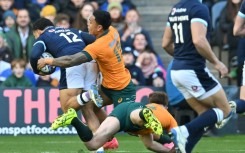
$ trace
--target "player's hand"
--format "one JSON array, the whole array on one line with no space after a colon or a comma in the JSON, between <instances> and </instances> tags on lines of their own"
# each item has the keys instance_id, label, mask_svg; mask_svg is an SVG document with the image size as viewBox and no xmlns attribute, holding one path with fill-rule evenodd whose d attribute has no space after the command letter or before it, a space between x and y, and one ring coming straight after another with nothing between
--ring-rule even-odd
<instances>
[{"instance_id":1,"label":"player's hand","mask_svg":"<svg viewBox=\"0 0 245 153\"><path fill-rule=\"evenodd\" d=\"M215 69L219 71L221 75L221 78L223 78L227 76L228 74L228 70L226 66L220 61L218 63L214 65Z\"/></svg>"},{"instance_id":2,"label":"player's hand","mask_svg":"<svg viewBox=\"0 0 245 153\"><path fill-rule=\"evenodd\" d=\"M40 70L38 74L41 76L45 76L48 75L42 72Z\"/></svg>"},{"instance_id":3,"label":"player's hand","mask_svg":"<svg viewBox=\"0 0 245 153\"><path fill-rule=\"evenodd\" d=\"M47 64L45 62L44 58L40 58L38 61L37 66L38 70L39 70L46 66Z\"/></svg>"}]
</instances>

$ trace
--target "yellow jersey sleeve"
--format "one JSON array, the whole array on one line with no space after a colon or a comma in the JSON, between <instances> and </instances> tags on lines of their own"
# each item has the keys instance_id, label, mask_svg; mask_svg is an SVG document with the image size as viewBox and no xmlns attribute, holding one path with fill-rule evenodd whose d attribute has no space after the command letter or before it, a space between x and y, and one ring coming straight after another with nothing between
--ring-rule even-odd
<instances>
[{"instance_id":1,"label":"yellow jersey sleeve","mask_svg":"<svg viewBox=\"0 0 245 153\"><path fill-rule=\"evenodd\" d=\"M93 59L97 59L98 57L99 51L98 53L99 50L97 46L96 47L96 43L93 43L89 45L84 48L84 52L85 50L88 54L89 52L89 54Z\"/></svg>"}]
</instances>

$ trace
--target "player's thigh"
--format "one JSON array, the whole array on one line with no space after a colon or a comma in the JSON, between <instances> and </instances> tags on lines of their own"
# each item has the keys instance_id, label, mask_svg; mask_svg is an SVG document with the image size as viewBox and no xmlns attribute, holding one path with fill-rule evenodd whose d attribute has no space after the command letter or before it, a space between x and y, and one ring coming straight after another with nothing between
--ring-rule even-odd
<instances>
[{"instance_id":1,"label":"player's thigh","mask_svg":"<svg viewBox=\"0 0 245 153\"><path fill-rule=\"evenodd\" d=\"M64 112L66 112L70 107L76 109L76 110L79 109L80 105L77 102L76 96L82 92L82 89L63 89L61 90L60 91L60 99L61 107Z\"/></svg>"},{"instance_id":2,"label":"player's thigh","mask_svg":"<svg viewBox=\"0 0 245 153\"><path fill-rule=\"evenodd\" d=\"M240 99L245 100L245 85L243 85L242 87L241 85L240 92Z\"/></svg>"},{"instance_id":3,"label":"player's thigh","mask_svg":"<svg viewBox=\"0 0 245 153\"><path fill-rule=\"evenodd\" d=\"M84 76L84 90L88 90L92 87L90 86L97 83L97 81L99 74L99 70L97 64L98 63L92 62L88 62L83 64L84 66L84 72L83 70Z\"/></svg>"},{"instance_id":4,"label":"player's thigh","mask_svg":"<svg viewBox=\"0 0 245 153\"><path fill-rule=\"evenodd\" d=\"M194 111L199 115L211 108L211 107L204 104L200 103L200 101L199 101L195 98L190 98L186 100L187 102Z\"/></svg>"},{"instance_id":5,"label":"player's thigh","mask_svg":"<svg viewBox=\"0 0 245 153\"><path fill-rule=\"evenodd\" d=\"M93 140L94 139L96 141L102 141L102 145L103 144L109 140L112 136L118 132L119 132L120 128L120 123L119 119L115 118L117 117L110 116L108 117L103 121L98 129L94 134Z\"/></svg>"}]
</instances>

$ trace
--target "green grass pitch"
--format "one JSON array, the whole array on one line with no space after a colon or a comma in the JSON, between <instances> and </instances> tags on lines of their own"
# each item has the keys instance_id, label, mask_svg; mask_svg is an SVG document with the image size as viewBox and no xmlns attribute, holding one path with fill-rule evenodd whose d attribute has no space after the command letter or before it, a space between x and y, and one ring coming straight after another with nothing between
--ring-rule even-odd
<instances>
[{"instance_id":1,"label":"green grass pitch","mask_svg":"<svg viewBox=\"0 0 245 153\"><path fill-rule=\"evenodd\" d=\"M0 136L0 153L77 153L90 152L85 150L85 146L81 143L77 135L71 136L61 136L63 135L55 136L42 136L38 135L36 136L19 136L15 137L9 136ZM196 153L245 153L245 135L236 135L232 136L216 137L211 137L207 138L207 137L202 138L202 139L196 147L193 152ZM122 134L118 134L116 137L118 138L120 145L119 150L107 151L107 153L121 152L140 153L145 153L150 152L145 149L143 145L138 138Z\"/></svg>"}]
</instances>

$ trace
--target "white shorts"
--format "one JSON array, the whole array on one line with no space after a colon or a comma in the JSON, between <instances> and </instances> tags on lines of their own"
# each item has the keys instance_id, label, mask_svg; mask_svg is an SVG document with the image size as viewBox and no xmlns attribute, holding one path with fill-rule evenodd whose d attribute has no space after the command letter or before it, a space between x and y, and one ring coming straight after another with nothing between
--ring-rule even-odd
<instances>
[{"instance_id":1,"label":"white shorts","mask_svg":"<svg viewBox=\"0 0 245 153\"><path fill-rule=\"evenodd\" d=\"M171 78L173 83L183 95L185 98L186 99L192 98L193 97L199 100L202 100L214 94L219 91L222 87L220 84L209 71L206 67L205 69L195 70L171 70Z\"/></svg>"},{"instance_id":2,"label":"white shorts","mask_svg":"<svg viewBox=\"0 0 245 153\"><path fill-rule=\"evenodd\" d=\"M61 69L60 88L60 90L65 89L76 89L81 88L85 90L89 90L92 84L95 84L97 80L99 70L98 69L97 63L92 61L93 62L88 62L80 65L67 68L63 69Z\"/></svg>"}]
</instances>

